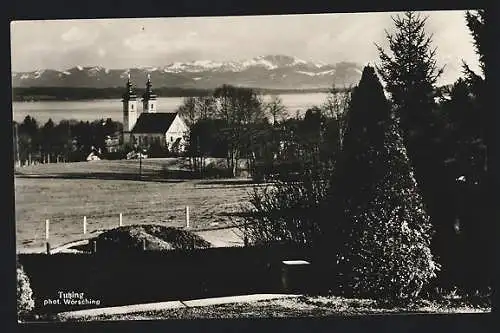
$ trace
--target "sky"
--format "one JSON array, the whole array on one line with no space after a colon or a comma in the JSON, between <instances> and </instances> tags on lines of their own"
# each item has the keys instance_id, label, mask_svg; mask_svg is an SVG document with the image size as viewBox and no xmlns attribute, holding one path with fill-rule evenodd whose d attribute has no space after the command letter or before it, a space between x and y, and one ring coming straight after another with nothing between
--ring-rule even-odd
<instances>
[{"instance_id":1,"label":"sky","mask_svg":"<svg viewBox=\"0 0 500 333\"><path fill-rule=\"evenodd\" d=\"M378 63L378 55L374 42L387 49L386 28L390 33L394 27L390 17L401 13L380 13L358 13L258 16L146 18L119 19L15 21L11 23L11 49L12 71L16 72L43 69L63 70L76 66L102 66L110 69L149 66L163 66L176 61L212 60L219 61L248 59L256 56L272 54L283 54L317 62L334 63L342 61L356 62L362 65ZM474 69L478 69L478 61L466 23L464 11L433 11L420 13L428 17L426 28L427 33L433 34L433 45L437 47L437 59L440 66L446 65L443 80L451 83L460 75L462 59Z\"/></svg>"}]
</instances>

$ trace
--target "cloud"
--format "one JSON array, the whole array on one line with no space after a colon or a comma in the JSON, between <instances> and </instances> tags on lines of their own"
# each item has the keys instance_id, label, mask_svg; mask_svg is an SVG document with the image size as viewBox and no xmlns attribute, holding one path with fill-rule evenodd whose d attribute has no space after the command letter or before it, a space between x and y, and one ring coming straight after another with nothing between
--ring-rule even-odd
<instances>
[{"instance_id":1,"label":"cloud","mask_svg":"<svg viewBox=\"0 0 500 333\"><path fill-rule=\"evenodd\" d=\"M96 39L98 37L98 33L82 29L82 28L76 26L72 26L69 30L65 32L61 35L61 39L66 42L69 43L82 43L87 45L93 43Z\"/></svg>"},{"instance_id":2,"label":"cloud","mask_svg":"<svg viewBox=\"0 0 500 333\"><path fill-rule=\"evenodd\" d=\"M101 56L101 58L106 56L107 53L105 49L103 48L99 48L97 52L99 56L100 58Z\"/></svg>"},{"instance_id":3,"label":"cloud","mask_svg":"<svg viewBox=\"0 0 500 333\"><path fill-rule=\"evenodd\" d=\"M155 52L163 49L168 46L166 41L163 41L157 34L153 33L146 33L142 32L144 33L139 33L128 37L124 39L123 44L131 50L134 51L143 51L147 50L149 52Z\"/></svg>"},{"instance_id":4,"label":"cloud","mask_svg":"<svg viewBox=\"0 0 500 333\"><path fill-rule=\"evenodd\" d=\"M157 33L140 32L123 39L123 44L128 50L138 54L140 56L144 56L144 53L148 54L150 58L175 55L184 54L198 54L207 53L207 55L214 56L210 50L221 50L227 44L228 40L222 40L219 38L207 38L195 32L190 32L186 34L178 36L174 38L168 38L168 36L162 36Z\"/></svg>"}]
</instances>

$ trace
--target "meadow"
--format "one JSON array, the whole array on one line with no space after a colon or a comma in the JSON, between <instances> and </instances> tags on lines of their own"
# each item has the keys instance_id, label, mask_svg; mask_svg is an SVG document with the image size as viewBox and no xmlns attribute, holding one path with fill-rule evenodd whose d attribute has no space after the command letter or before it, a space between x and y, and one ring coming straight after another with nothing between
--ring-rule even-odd
<instances>
[{"instance_id":1,"label":"meadow","mask_svg":"<svg viewBox=\"0 0 500 333\"><path fill-rule=\"evenodd\" d=\"M253 186L249 179L165 179L161 174L166 170L181 170L184 166L178 159L144 159L142 163L142 180L137 179L139 168L139 160L101 161L33 165L28 167L17 168L15 174L15 195L16 239L18 252L38 252L43 250L45 245L45 220L50 219L50 242L52 247L88 237L96 232L113 228L119 226L119 214L122 213L123 225L148 223L152 223L175 227L185 227L185 207L189 205L190 228L201 233L218 246L224 246L231 242L238 242L240 238L235 228L227 229L239 221L237 214L247 202L247 195ZM83 216L87 217L87 234L83 235Z\"/></svg>"}]
</instances>

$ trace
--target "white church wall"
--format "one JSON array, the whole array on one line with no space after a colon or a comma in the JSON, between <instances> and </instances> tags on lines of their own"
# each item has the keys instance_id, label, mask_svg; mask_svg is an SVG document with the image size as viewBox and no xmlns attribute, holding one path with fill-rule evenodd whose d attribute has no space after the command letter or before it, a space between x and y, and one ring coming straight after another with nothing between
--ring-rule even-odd
<instances>
[{"instance_id":1,"label":"white church wall","mask_svg":"<svg viewBox=\"0 0 500 333\"><path fill-rule=\"evenodd\" d=\"M134 138L134 141L143 147L147 147L155 142L159 142L163 147L166 144L165 137L162 133L135 133L133 134Z\"/></svg>"},{"instance_id":2,"label":"white church wall","mask_svg":"<svg viewBox=\"0 0 500 333\"><path fill-rule=\"evenodd\" d=\"M177 115L171 125L167 132L165 134L165 139L169 146L173 145L178 140L180 139L180 149L182 152L185 148L185 134L187 133L188 129L188 128L184 121Z\"/></svg>"}]
</instances>

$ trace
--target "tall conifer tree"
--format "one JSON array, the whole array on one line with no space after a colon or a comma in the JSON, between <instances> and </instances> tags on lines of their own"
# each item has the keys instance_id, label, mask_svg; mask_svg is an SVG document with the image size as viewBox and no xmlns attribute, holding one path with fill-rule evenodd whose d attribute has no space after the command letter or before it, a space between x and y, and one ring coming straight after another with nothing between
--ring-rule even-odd
<instances>
[{"instance_id":1,"label":"tall conifer tree","mask_svg":"<svg viewBox=\"0 0 500 333\"><path fill-rule=\"evenodd\" d=\"M389 43L389 50L385 50L377 44L380 60L377 70L385 84L385 89L389 93L395 114L398 121L410 161L415 171L415 176L432 222L436 229L436 236L433 242L433 248L442 260L446 260L454 255L447 244L453 239L454 233L448 207L453 204L453 198L449 196L446 183L447 175L443 159L445 147L441 144L441 137L443 130L437 112L436 98L440 94L436 84L444 69L437 66L436 54L437 50L433 45L432 36L425 31L427 18L415 12L408 11L393 18L394 28L393 32L386 32L386 36Z\"/></svg>"},{"instance_id":2,"label":"tall conifer tree","mask_svg":"<svg viewBox=\"0 0 500 333\"><path fill-rule=\"evenodd\" d=\"M343 275L343 285L346 291L368 296L394 299L416 297L421 289L435 274L437 267L430 250L431 226L416 184L413 174L397 124L393 118L382 87L373 67L365 66L360 83L354 90L347 120L347 127L341 159L332 188L331 202L335 205L334 223L336 227L334 231L337 236L337 259L340 271Z\"/></svg>"}]
</instances>

